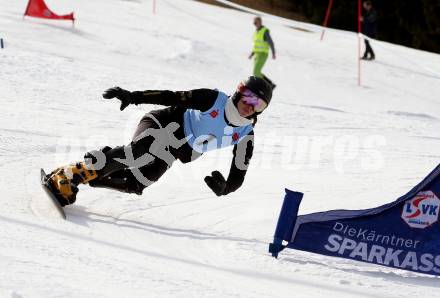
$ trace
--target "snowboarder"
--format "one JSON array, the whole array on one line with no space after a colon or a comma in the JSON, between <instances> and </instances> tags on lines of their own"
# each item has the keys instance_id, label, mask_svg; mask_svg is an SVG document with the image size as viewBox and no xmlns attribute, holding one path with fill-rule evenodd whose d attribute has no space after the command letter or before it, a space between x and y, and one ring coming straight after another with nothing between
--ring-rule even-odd
<instances>
[{"instance_id":1,"label":"snowboarder","mask_svg":"<svg viewBox=\"0 0 440 298\"><path fill-rule=\"evenodd\" d=\"M254 44L253 49L249 57L250 60L253 56L254 67L253 65L253 75L257 77L263 78L272 85L272 90L276 86L273 82L262 73L262 69L268 57L269 51L269 47L272 52L272 58L276 59L275 47L268 28L262 25L262 21L261 17L254 17L254 24L256 28L253 37Z\"/></svg>"},{"instance_id":2,"label":"snowboarder","mask_svg":"<svg viewBox=\"0 0 440 298\"><path fill-rule=\"evenodd\" d=\"M272 87L263 79L252 76L239 84L234 94L229 97L223 92L210 89L198 89L187 91L152 90L131 92L118 87L111 88L102 93L105 99L116 98L121 101L121 111L131 104L157 104L169 107L149 112L140 120L131 143L125 146L107 147L86 153L83 161L55 169L47 178L49 188L63 207L75 202L79 184L88 184L93 187L104 187L128 193L142 194L144 188L157 181L177 158L183 163L191 162L207 151L233 145L233 159L227 180L219 171L214 171L210 176L206 176L204 180L217 196L226 195L236 190L242 185L253 151L253 130L258 116L270 103L272 95Z\"/></svg>"}]
</instances>

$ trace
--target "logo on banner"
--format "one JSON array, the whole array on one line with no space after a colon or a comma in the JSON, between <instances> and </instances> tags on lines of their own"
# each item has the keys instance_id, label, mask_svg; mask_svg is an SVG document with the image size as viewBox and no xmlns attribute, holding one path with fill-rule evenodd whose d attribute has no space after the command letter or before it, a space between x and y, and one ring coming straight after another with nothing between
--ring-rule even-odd
<instances>
[{"instance_id":1,"label":"logo on banner","mask_svg":"<svg viewBox=\"0 0 440 298\"><path fill-rule=\"evenodd\" d=\"M429 226L438 221L440 205L440 199L431 191L425 191L423 192L419 192L416 196L409 200L405 202L401 217L410 227L423 229Z\"/></svg>"}]
</instances>

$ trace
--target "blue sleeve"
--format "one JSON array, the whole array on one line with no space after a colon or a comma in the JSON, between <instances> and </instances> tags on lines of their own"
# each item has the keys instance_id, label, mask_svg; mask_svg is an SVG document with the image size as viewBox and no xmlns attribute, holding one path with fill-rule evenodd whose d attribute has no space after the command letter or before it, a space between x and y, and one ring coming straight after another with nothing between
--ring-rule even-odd
<instances>
[{"instance_id":1,"label":"blue sleeve","mask_svg":"<svg viewBox=\"0 0 440 298\"><path fill-rule=\"evenodd\" d=\"M273 54L275 54L275 49L273 41L270 34L269 30L267 30L264 35L264 39L269 45L271 49Z\"/></svg>"}]
</instances>

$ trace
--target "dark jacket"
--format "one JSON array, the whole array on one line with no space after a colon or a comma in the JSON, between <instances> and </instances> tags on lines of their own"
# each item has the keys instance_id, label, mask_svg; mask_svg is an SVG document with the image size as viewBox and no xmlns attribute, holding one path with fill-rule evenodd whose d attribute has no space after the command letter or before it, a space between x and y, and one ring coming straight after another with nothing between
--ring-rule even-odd
<instances>
[{"instance_id":1,"label":"dark jacket","mask_svg":"<svg viewBox=\"0 0 440 298\"><path fill-rule=\"evenodd\" d=\"M372 8L368 11L364 11L363 18L363 25L362 32L367 36L372 38L376 38L377 34L377 14L376 9Z\"/></svg>"}]
</instances>

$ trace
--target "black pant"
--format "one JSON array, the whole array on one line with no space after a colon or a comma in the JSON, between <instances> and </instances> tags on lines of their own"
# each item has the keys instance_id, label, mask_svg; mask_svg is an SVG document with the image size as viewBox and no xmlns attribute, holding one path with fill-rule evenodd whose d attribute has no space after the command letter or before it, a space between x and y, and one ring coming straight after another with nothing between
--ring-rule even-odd
<instances>
[{"instance_id":1,"label":"black pant","mask_svg":"<svg viewBox=\"0 0 440 298\"><path fill-rule=\"evenodd\" d=\"M169 169L174 161L178 159L185 163L198 158L201 154L196 152L184 141L183 122L183 116L184 110L177 108L166 108L148 113L140 120L133 137L129 145L110 148L104 152L106 159L105 165L101 169L97 169L98 179L91 181L89 186L111 188L125 192L141 194L143 189L155 182ZM132 154L134 160L144 158L142 166L135 165L131 167L118 161L117 159L125 160L128 157L127 152ZM176 140L183 140L181 146L176 148L170 145L170 136L174 136ZM178 123L178 129L172 132L167 132L167 126L171 123ZM132 168L138 169L143 176L137 178ZM93 151L90 154L94 155Z\"/></svg>"},{"instance_id":2,"label":"black pant","mask_svg":"<svg viewBox=\"0 0 440 298\"><path fill-rule=\"evenodd\" d=\"M365 45L365 51L363 57L365 59L374 59L375 57L374 51L373 50L370 44L368 39L364 39Z\"/></svg>"}]
</instances>

